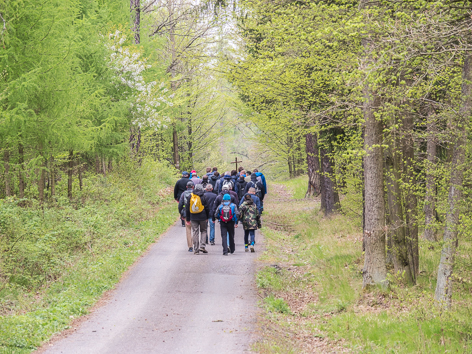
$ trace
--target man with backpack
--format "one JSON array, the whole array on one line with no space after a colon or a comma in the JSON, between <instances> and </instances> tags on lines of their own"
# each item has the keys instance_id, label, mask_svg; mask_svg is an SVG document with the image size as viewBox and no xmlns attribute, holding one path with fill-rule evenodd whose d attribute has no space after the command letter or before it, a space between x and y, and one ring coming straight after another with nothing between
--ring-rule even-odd
<instances>
[{"instance_id":1,"label":"man with backpack","mask_svg":"<svg viewBox=\"0 0 472 354\"><path fill-rule=\"evenodd\" d=\"M244 230L245 234L244 236L245 248L245 252L248 252L248 246L250 246L251 252L254 252L255 238L255 230L261 227L261 223L259 210L252 199L250 194L246 194L243 201L242 205L240 207L240 219L243 225Z\"/></svg>"},{"instance_id":2,"label":"man with backpack","mask_svg":"<svg viewBox=\"0 0 472 354\"><path fill-rule=\"evenodd\" d=\"M246 187L247 183L245 180L244 176L241 174L238 179L236 183L236 184L238 188L238 193L237 191L239 201L242 201L242 199L245 194Z\"/></svg>"},{"instance_id":3,"label":"man with backpack","mask_svg":"<svg viewBox=\"0 0 472 354\"><path fill-rule=\"evenodd\" d=\"M182 194L179 201L178 209L181 216L182 222L184 227L185 225L186 229L186 235L187 239L188 249L189 252L193 252L193 247L191 229L191 225L186 223L186 207L189 203L190 198L194 188L194 185L192 181L188 181L186 187L187 185L187 190L183 193Z\"/></svg>"},{"instance_id":4,"label":"man with backpack","mask_svg":"<svg viewBox=\"0 0 472 354\"><path fill-rule=\"evenodd\" d=\"M203 188L201 184L197 184L194 189L186 206L186 222L188 226L190 223L193 235L193 244L194 254L205 253L209 253L205 248L207 233L208 219L210 215L210 210L209 203L206 197L205 197Z\"/></svg>"},{"instance_id":5,"label":"man with backpack","mask_svg":"<svg viewBox=\"0 0 472 354\"><path fill-rule=\"evenodd\" d=\"M238 226L238 216L239 212L237 206L231 202L231 197L228 193L223 196L222 204L218 206L213 217L220 221L220 226L223 248L223 255L227 256L229 251L232 255L235 251L234 236L235 230ZM229 235L229 247L228 249L227 235Z\"/></svg>"},{"instance_id":6,"label":"man with backpack","mask_svg":"<svg viewBox=\"0 0 472 354\"><path fill-rule=\"evenodd\" d=\"M212 186L209 182L206 186L204 196L206 197L211 211L214 202L217 196L214 192L213 194L213 188ZM213 219L211 213L209 218L210 232L210 243L211 245L215 245L215 223Z\"/></svg>"},{"instance_id":7,"label":"man with backpack","mask_svg":"<svg viewBox=\"0 0 472 354\"><path fill-rule=\"evenodd\" d=\"M178 203L182 194L187 188L187 183L189 180L189 174L187 171L183 171L185 172L182 172L182 178L177 181L174 188L174 198Z\"/></svg>"},{"instance_id":8,"label":"man with backpack","mask_svg":"<svg viewBox=\"0 0 472 354\"><path fill-rule=\"evenodd\" d=\"M262 182L258 181L255 173L252 173L251 176L251 181L247 183L245 190L245 193L246 195L250 187L255 189L255 194L261 201L262 203L263 197L263 192L262 194L263 186Z\"/></svg>"}]
</instances>

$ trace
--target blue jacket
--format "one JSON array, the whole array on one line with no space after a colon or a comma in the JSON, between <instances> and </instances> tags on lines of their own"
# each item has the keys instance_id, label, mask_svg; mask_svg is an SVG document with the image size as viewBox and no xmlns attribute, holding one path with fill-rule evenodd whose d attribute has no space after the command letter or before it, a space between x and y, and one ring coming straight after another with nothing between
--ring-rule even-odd
<instances>
[{"instance_id":1,"label":"blue jacket","mask_svg":"<svg viewBox=\"0 0 472 354\"><path fill-rule=\"evenodd\" d=\"M221 204L220 204L215 213L215 218L221 221L220 218L222 209L225 204L230 203L229 205L230 205L233 217L233 222L234 220L235 224L238 224L238 221L239 211L235 204L227 201L226 201Z\"/></svg>"},{"instance_id":2,"label":"blue jacket","mask_svg":"<svg viewBox=\"0 0 472 354\"><path fill-rule=\"evenodd\" d=\"M256 172L256 176L258 177L262 177L261 178L264 188L264 190L262 191L264 195L267 194L267 186L265 177L262 173L258 172Z\"/></svg>"},{"instance_id":3,"label":"blue jacket","mask_svg":"<svg viewBox=\"0 0 472 354\"><path fill-rule=\"evenodd\" d=\"M258 196L252 194L251 197L253 200L260 213L263 211L259 197L256 197ZM241 199L239 206L241 206L244 201L245 197L244 195ZM246 194L248 194L247 192Z\"/></svg>"}]
</instances>

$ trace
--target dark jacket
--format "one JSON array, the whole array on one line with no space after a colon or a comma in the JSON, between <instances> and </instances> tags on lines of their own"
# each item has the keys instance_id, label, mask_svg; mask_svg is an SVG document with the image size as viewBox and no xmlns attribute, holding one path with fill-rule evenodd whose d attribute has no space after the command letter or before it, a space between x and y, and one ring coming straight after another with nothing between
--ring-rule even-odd
<instances>
[{"instance_id":1,"label":"dark jacket","mask_svg":"<svg viewBox=\"0 0 472 354\"><path fill-rule=\"evenodd\" d=\"M204 210L198 214L190 213L190 197L188 202L185 208L186 208L186 220L187 222L192 221L203 221L208 220L210 213L210 207L206 197L205 198L204 191L200 190L193 190L193 194L198 195L201 199L202 205L204 206Z\"/></svg>"},{"instance_id":2,"label":"dark jacket","mask_svg":"<svg viewBox=\"0 0 472 354\"><path fill-rule=\"evenodd\" d=\"M255 187L257 184L257 187L259 190L260 191L255 194L261 199L259 200L263 201L264 195L263 191L264 189L262 182L257 181L257 176L253 173L251 176L251 181L247 183L246 187L245 188L245 193L246 195L249 190L249 188Z\"/></svg>"},{"instance_id":3,"label":"dark jacket","mask_svg":"<svg viewBox=\"0 0 472 354\"><path fill-rule=\"evenodd\" d=\"M231 203L234 203L237 207L239 203L238 204L237 196L235 196L229 191L225 191L227 190L223 191L214 199L213 205L210 212L213 217L215 213L215 212L219 206L222 202L224 194L225 194L229 193L231 197Z\"/></svg>"},{"instance_id":4,"label":"dark jacket","mask_svg":"<svg viewBox=\"0 0 472 354\"><path fill-rule=\"evenodd\" d=\"M210 211L210 218L212 214L211 213L213 205L214 202L217 197L217 196L213 191L211 192L206 191L205 190L204 195L207 199Z\"/></svg>"},{"instance_id":5,"label":"dark jacket","mask_svg":"<svg viewBox=\"0 0 472 354\"><path fill-rule=\"evenodd\" d=\"M186 205L190 199L190 196L193 191L193 189L191 188L189 188L181 194L181 196L179 200L178 211L182 218L186 218L186 213L185 211Z\"/></svg>"},{"instance_id":6,"label":"dark jacket","mask_svg":"<svg viewBox=\"0 0 472 354\"><path fill-rule=\"evenodd\" d=\"M245 191L245 190L247 183L244 179L245 178L239 178L236 183L238 190L237 195L238 193L238 198L241 202L243 195L244 197Z\"/></svg>"},{"instance_id":7,"label":"dark jacket","mask_svg":"<svg viewBox=\"0 0 472 354\"><path fill-rule=\"evenodd\" d=\"M245 199L240 207L240 219L243 225L244 230L257 230L260 226L260 215L259 210L252 200L246 201Z\"/></svg>"},{"instance_id":8,"label":"dark jacket","mask_svg":"<svg viewBox=\"0 0 472 354\"><path fill-rule=\"evenodd\" d=\"M189 178L185 177L183 177L176 182L174 189L174 199L176 200L180 200L180 198L183 192L187 190L187 183L189 180Z\"/></svg>"},{"instance_id":9,"label":"dark jacket","mask_svg":"<svg viewBox=\"0 0 472 354\"><path fill-rule=\"evenodd\" d=\"M210 178L209 176L209 183L212 184L213 188L216 193L218 193L216 189L216 185L218 180L219 180L219 175L218 177L213 175L212 174Z\"/></svg>"},{"instance_id":10,"label":"dark jacket","mask_svg":"<svg viewBox=\"0 0 472 354\"><path fill-rule=\"evenodd\" d=\"M251 195L251 197L253 201L257 207L259 211L259 213L262 213L262 206L259 198L255 195ZM241 200L239 205L241 206L243 204L244 200L244 195L243 198Z\"/></svg>"}]
</instances>

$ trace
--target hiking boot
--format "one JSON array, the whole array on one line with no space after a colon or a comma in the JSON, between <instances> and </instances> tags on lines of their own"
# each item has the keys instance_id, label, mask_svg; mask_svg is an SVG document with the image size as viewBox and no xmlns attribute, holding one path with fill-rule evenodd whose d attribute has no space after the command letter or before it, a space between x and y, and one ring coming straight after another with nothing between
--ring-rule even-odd
<instances>
[{"instance_id":1,"label":"hiking boot","mask_svg":"<svg viewBox=\"0 0 472 354\"><path fill-rule=\"evenodd\" d=\"M213 241L210 242L211 245L215 245L215 242Z\"/></svg>"},{"instance_id":2,"label":"hiking boot","mask_svg":"<svg viewBox=\"0 0 472 354\"><path fill-rule=\"evenodd\" d=\"M193 247L190 247L188 250L188 252L193 252Z\"/></svg>"},{"instance_id":3,"label":"hiking boot","mask_svg":"<svg viewBox=\"0 0 472 354\"><path fill-rule=\"evenodd\" d=\"M204 248L200 248L199 251L200 252L205 253L205 254L209 252Z\"/></svg>"},{"instance_id":4,"label":"hiking boot","mask_svg":"<svg viewBox=\"0 0 472 354\"><path fill-rule=\"evenodd\" d=\"M194 253L196 255L198 255L200 251L199 250L195 250Z\"/></svg>"},{"instance_id":5,"label":"hiking boot","mask_svg":"<svg viewBox=\"0 0 472 354\"><path fill-rule=\"evenodd\" d=\"M223 256L228 256L228 253L223 253Z\"/></svg>"},{"instance_id":6,"label":"hiking boot","mask_svg":"<svg viewBox=\"0 0 472 354\"><path fill-rule=\"evenodd\" d=\"M249 250L247 244L245 247L245 252L248 252Z\"/></svg>"},{"instance_id":7,"label":"hiking boot","mask_svg":"<svg viewBox=\"0 0 472 354\"><path fill-rule=\"evenodd\" d=\"M252 244L251 245L250 250L251 248L251 253L255 252L254 247L254 243Z\"/></svg>"}]
</instances>

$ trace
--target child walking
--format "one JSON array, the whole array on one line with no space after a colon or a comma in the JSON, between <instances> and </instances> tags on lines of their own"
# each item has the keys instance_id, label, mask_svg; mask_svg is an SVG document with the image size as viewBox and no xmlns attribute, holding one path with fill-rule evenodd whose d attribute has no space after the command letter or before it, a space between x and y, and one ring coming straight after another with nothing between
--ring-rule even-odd
<instances>
[{"instance_id":1,"label":"child walking","mask_svg":"<svg viewBox=\"0 0 472 354\"><path fill-rule=\"evenodd\" d=\"M255 230L261 227L260 213L252 198L250 194L246 194L244 197L244 200L240 207L240 218L243 224L244 232L245 252L248 252L248 246L250 246L251 252L255 252L254 248L255 242Z\"/></svg>"}]
</instances>

